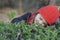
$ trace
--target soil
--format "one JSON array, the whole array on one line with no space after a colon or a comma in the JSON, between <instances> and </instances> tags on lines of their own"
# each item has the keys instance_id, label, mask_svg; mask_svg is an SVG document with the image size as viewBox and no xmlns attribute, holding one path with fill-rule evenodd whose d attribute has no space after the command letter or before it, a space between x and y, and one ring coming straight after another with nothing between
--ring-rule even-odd
<instances>
[{"instance_id":1,"label":"soil","mask_svg":"<svg viewBox=\"0 0 60 40\"><path fill-rule=\"evenodd\" d=\"M7 8L2 8L4 9L0 9L0 21L9 21L8 16L7 18L7 13L12 10L13 10L15 9Z\"/></svg>"}]
</instances>

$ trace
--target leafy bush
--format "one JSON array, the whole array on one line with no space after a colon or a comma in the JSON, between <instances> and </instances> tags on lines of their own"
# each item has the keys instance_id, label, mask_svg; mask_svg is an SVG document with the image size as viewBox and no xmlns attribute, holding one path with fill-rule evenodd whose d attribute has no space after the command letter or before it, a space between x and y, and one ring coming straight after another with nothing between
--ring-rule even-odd
<instances>
[{"instance_id":1,"label":"leafy bush","mask_svg":"<svg viewBox=\"0 0 60 40\"><path fill-rule=\"evenodd\" d=\"M22 21L17 24L15 23L13 24L9 22L0 22L0 40L17 40L18 39L18 37L22 40L60 40L60 23L56 23L58 28L58 29L55 28L53 24L52 26L43 27L42 25L39 25L38 27L35 26L35 24L27 25L24 21ZM8 17L9 17L10 21L15 16L16 13L15 13L15 11L13 11L8 14ZM20 35L17 35L17 34L20 34ZM19 36L17 37L17 36Z\"/></svg>"},{"instance_id":2,"label":"leafy bush","mask_svg":"<svg viewBox=\"0 0 60 40\"><path fill-rule=\"evenodd\" d=\"M14 24L7 22L9 23L5 22L0 22L0 40L18 40L16 38L18 37L16 37L19 32L20 34L20 36L21 40L60 40L60 23L56 23L58 24L58 29L56 29L53 25L51 26L47 26L46 28L41 25L38 27L35 26L35 24L28 25L24 23L26 22L22 21L21 22L17 24L15 22Z\"/></svg>"},{"instance_id":3,"label":"leafy bush","mask_svg":"<svg viewBox=\"0 0 60 40\"><path fill-rule=\"evenodd\" d=\"M9 19L10 20L16 16L16 11L13 10L9 12L8 13L7 15Z\"/></svg>"}]
</instances>

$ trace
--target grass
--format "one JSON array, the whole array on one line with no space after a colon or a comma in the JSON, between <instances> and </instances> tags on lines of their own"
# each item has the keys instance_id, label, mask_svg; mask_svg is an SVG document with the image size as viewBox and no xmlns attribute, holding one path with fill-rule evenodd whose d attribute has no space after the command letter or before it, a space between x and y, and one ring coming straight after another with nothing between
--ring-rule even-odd
<instances>
[{"instance_id":1,"label":"grass","mask_svg":"<svg viewBox=\"0 0 60 40\"><path fill-rule=\"evenodd\" d=\"M28 25L24 22L26 21L22 21L17 24L15 22L14 24L9 22L0 22L0 40L17 40L17 34L20 33L21 39L22 40L60 40L60 23L56 23L58 28L57 30L54 26L55 25L44 27L41 25L40 24L37 28L35 25L35 24ZM8 16L10 20L15 16L15 12L13 11L14 12L9 12L12 14L8 14Z\"/></svg>"},{"instance_id":2,"label":"grass","mask_svg":"<svg viewBox=\"0 0 60 40\"><path fill-rule=\"evenodd\" d=\"M21 37L21 40L59 40L60 39L60 24L58 22L58 26L59 28L57 30L53 25L51 26L47 26L46 28L41 25L38 27L35 26L35 24L30 25L26 25L24 21L21 22L17 24L15 22L14 24L7 22L9 23L0 22L0 40L14 40L18 37L16 37L17 33L20 33Z\"/></svg>"}]
</instances>

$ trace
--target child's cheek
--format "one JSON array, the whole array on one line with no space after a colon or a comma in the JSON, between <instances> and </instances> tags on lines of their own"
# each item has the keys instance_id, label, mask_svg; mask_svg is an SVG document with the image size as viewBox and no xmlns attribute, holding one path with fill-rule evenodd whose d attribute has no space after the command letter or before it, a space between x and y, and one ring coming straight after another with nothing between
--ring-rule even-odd
<instances>
[{"instance_id":1,"label":"child's cheek","mask_svg":"<svg viewBox=\"0 0 60 40\"><path fill-rule=\"evenodd\" d=\"M39 24L42 24L44 26L43 22L40 20L39 19Z\"/></svg>"},{"instance_id":2,"label":"child's cheek","mask_svg":"<svg viewBox=\"0 0 60 40\"><path fill-rule=\"evenodd\" d=\"M37 19L37 23L43 25L44 27L43 21L39 19Z\"/></svg>"}]
</instances>

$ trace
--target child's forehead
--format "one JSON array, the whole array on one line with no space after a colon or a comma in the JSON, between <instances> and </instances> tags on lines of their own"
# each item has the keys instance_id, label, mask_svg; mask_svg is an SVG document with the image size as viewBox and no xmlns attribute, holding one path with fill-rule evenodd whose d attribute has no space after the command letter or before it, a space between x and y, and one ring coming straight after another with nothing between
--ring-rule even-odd
<instances>
[{"instance_id":1,"label":"child's forehead","mask_svg":"<svg viewBox=\"0 0 60 40\"><path fill-rule=\"evenodd\" d=\"M46 22L46 21L41 14L37 14L36 16L36 20L39 19L43 19L40 21Z\"/></svg>"}]
</instances>

